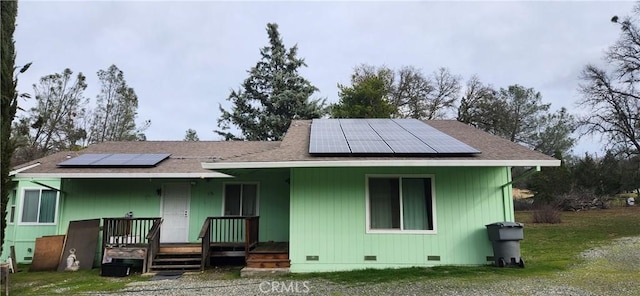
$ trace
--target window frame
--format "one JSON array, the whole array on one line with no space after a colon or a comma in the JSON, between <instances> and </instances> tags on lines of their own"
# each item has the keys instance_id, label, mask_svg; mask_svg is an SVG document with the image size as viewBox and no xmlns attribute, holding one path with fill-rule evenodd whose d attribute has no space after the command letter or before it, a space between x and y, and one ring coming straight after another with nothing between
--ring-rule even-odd
<instances>
[{"instance_id":1,"label":"window frame","mask_svg":"<svg viewBox=\"0 0 640 296\"><path fill-rule=\"evenodd\" d=\"M11 194L12 194L9 200L7 216L8 216L7 220L7 224L10 225L14 225L15 223L16 207L17 191L16 189L12 189Z\"/></svg>"},{"instance_id":2,"label":"window frame","mask_svg":"<svg viewBox=\"0 0 640 296\"><path fill-rule=\"evenodd\" d=\"M366 234L437 234L436 198L435 181L435 175L431 174L365 174L365 214L366 218L365 225ZM399 179L400 207L400 221L401 229L375 229L371 228L371 206L369 190L369 180L372 178L394 178ZM416 178L431 179L431 211L433 226L433 230L406 230L402 228L404 221L403 204L402 183L401 178L417 179Z\"/></svg>"},{"instance_id":3,"label":"window frame","mask_svg":"<svg viewBox=\"0 0 640 296\"><path fill-rule=\"evenodd\" d=\"M260 215L260 182L224 182L222 187L222 199L221 216L226 217L233 217L244 216L242 215L226 215L225 213L226 201L226 197L227 185L256 185L256 212L255 217ZM242 197L242 193L240 196L241 200L240 201L240 214L243 210L242 206L243 202Z\"/></svg>"},{"instance_id":4,"label":"window frame","mask_svg":"<svg viewBox=\"0 0 640 296\"><path fill-rule=\"evenodd\" d=\"M29 188L26 187L21 189L20 194L21 192L20 201L20 206L19 217L17 217L18 225L48 226L53 225L57 225L60 199L60 193L59 191L46 188L37 187ZM38 212L38 220L40 220L40 208L42 196L42 190L53 191L56 193L55 209L54 214L54 222L23 222L24 200L26 195L26 191L39 191Z\"/></svg>"}]
</instances>

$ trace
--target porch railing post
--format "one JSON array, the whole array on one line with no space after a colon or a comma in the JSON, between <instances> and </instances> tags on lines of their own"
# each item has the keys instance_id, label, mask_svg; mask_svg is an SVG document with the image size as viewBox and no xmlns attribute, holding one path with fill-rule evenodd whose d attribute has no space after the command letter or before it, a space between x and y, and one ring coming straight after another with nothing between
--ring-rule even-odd
<instances>
[{"instance_id":1,"label":"porch railing post","mask_svg":"<svg viewBox=\"0 0 640 296\"><path fill-rule=\"evenodd\" d=\"M199 237L201 240L201 272L210 265L210 255L211 239L211 235L212 229L211 224L213 224L213 221L212 217L208 217L203 224Z\"/></svg>"}]
</instances>

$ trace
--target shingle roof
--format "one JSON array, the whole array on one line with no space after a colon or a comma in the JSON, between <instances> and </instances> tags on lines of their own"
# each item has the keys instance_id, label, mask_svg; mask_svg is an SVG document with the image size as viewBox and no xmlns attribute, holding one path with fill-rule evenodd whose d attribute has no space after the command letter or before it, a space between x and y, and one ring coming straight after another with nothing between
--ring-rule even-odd
<instances>
[{"instance_id":1,"label":"shingle roof","mask_svg":"<svg viewBox=\"0 0 640 296\"><path fill-rule=\"evenodd\" d=\"M213 171L202 168L201 163L235 158L275 149L279 146L281 142L250 142L232 141L228 142L212 141L189 142L185 141L141 141L139 142L105 142L92 145L80 151L59 152L33 161L16 168L17 170L39 162L39 165L24 171L21 173L36 174L118 174L129 175L136 174L167 174L178 175L183 174L204 175ZM87 153L171 153L171 156L154 167L146 168L59 168L57 164L71 157Z\"/></svg>"},{"instance_id":2,"label":"shingle roof","mask_svg":"<svg viewBox=\"0 0 640 296\"><path fill-rule=\"evenodd\" d=\"M250 162L315 161L380 160L414 160L418 159L441 160L472 160L476 161L489 160L521 161L523 160L536 161L558 161L553 158L502 138L498 137L457 121L449 120L431 120L425 122L437 129L481 151L480 154L461 156L424 156L420 157L410 156L388 156L384 157L378 156L369 157L341 156L333 156L325 157L313 156L308 153L311 120L298 120L293 121L280 146L276 149L249 155L243 155L229 159L212 162Z\"/></svg>"},{"instance_id":3,"label":"shingle roof","mask_svg":"<svg viewBox=\"0 0 640 296\"><path fill-rule=\"evenodd\" d=\"M24 168L39 161L40 165L25 170L20 174L109 174L127 176L133 174L190 174L194 175L211 173L211 169L204 169L202 164L206 163L205 167L212 168L250 167L262 167L277 163L279 167L287 167L288 162L297 166L326 162L334 165L345 162L365 165L384 161L386 165L409 163L437 165L441 163L457 164L464 163L486 166L493 164L510 166L559 165L558 160L456 121L448 120L436 120L426 121L429 125L481 151L481 154L461 156L379 156L371 157L349 156L334 156L326 157L309 155L308 150L311 120L297 120L292 122L282 142L255 141L231 141L227 142L213 141L186 142L182 141L106 142L92 145L78 152L60 152L23 165L18 168ZM171 153L170 158L151 168L61 168L56 165L72 156L86 153Z\"/></svg>"}]
</instances>

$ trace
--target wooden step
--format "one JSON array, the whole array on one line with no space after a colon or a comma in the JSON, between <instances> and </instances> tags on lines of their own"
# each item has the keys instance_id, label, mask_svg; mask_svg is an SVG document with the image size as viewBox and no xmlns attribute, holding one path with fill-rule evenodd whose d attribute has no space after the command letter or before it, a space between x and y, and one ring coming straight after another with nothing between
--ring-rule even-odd
<instances>
[{"instance_id":1,"label":"wooden step","mask_svg":"<svg viewBox=\"0 0 640 296\"><path fill-rule=\"evenodd\" d=\"M160 246L159 251L159 253L201 253L203 248L199 245L192 245L194 246L186 245L178 245L176 246Z\"/></svg>"},{"instance_id":2,"label":"wooden step","mask_svg":"<svg viewBox=\"0 0 640 296\"><path fill-rule=\"evenodd\" d=\"M290 260L286 259L262 259L260 260L247 260L247 264L246 266L250 268L285 268L290 267Z\"/></svg>"},{"instance_id":3,"label":"wooden step","mask_svg":"<svg viewBox=\"0 0 640 296\"><path fill-rule=\"evenodd\" d=\"M157 252L156 257L177 257L175 258L182 257L197 257L201 256L201 253L200 252L196 253L192 252L184 252L168 253L164 252L162 253L158 253Z\"/></svg>"},{"instance_id":4,"label":"wooden step","mask_svg":"<svg viewBox=\"0 0 640 296\"><path fill-rule=\"evenodd\" d=\"M249 254L249 260L254 259L289 259L289 254L287 253L253 253L253 252Z\"/></svg>"},{"instance_id":5,"label":"wooden step","mask_svg":"<svg viewBox=\"0 0 640 296\"><path fill-rule=\"evenodd\" d=\"M212 257L243 257L246 255L245 251L214 251L210 253L211 258Z\"/></svg>"},{"instance_id":6,"label":"wooden step","mask_svg":"<svg viewBox=\"0 0 640 296\"><path fill-rule=\"evenodd\" d=\"M170 270L175 270L194 269L198 269L200 268L200 264L185 264L179 265L175 264L177 265L153 265L151 266L151 270L163 269L165 270L169 269Z\"/></svg>"},{"instance_id":7,"label":"wooden step","mask_svg":"<svg viewBox=\"0 0 640 296\"><path fill-rule=\"evenodd\" d=\"M191 258L156 258L152 261L155 263L160 262L191 262L195 261L199 262L201 261L201 257L195 257Z\"/></svg>"}]
</instances>

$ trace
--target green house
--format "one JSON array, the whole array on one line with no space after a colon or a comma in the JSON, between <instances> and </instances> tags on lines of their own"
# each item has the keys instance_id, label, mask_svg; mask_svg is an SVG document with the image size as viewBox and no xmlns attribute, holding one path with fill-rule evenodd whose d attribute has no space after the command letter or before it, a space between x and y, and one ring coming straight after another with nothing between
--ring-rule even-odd
<instances>
[{"instance_id":1,"label":"green house","mask_svg":"<svg viewBox=\"0 0 640 296\"><path fill-rule=\"evenodd\" d=\"M12 174L15 186L9 202L3 259L7 259L9 246L14 246L18 263L31 263L36 238L49 235L65 234L70 221L101 218L100 243L95 257L97 266L108 249L137 248L144 250L145 269L196 268L203 269L229 257L242 257L250 268L288 268L292 272L308 272L416 266L488 264L493 251L484 225L495 222L514 220L511 167L559 166L560 161L456 121L342 120L325 120L293 121L283 141L179 142L175 141L109 142L92 145L81 151L56 153L15 168ZM194 255L188 263L168 258L172 247Z\"/></svg>"}]
</instances>

